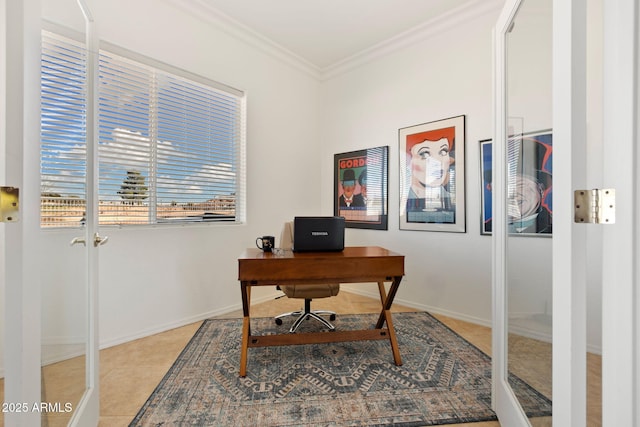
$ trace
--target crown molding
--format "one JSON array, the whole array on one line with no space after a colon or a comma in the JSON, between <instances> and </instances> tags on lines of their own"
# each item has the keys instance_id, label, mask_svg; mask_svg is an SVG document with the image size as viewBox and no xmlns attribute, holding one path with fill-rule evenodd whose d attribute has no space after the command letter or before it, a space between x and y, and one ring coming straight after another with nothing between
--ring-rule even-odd
<instances>
[{"instance_id":1,"label":"crown molding","mask_svg":"<svg viewBox=\"0 0 640 427\"><path fill-rule=\"evenodd\" d=\"M168 3L206 22L214 25L221 30L234 37L295 68L304 72L316 79L321 80L322 72L320 68L314 64L271 40L206 3L206 1L200 0L164 0Z\"/></svg>"},{"instance_id":2,"label":"crown molding","mask_svg":"<svg viewBox=\"0 0 640 427\"><path fill-rule=\"evenodd\" d=\"M468 21L488 13L499 11L504 4L504 0L472 0L442 15L411 28L406 31L355 54L343 60L322 69L321 80L328 80L361 66L376 59L383 57L452 29Z\"/></svg>"},{"instance_id":3,"label":"crown molding","mask_svg":"<svg viewBox=\"0 0 640 427\"><path fill-rule=\"evenodd\" d=\"M302 57L296 54L211 6L204 0L165 0L167 3L215 26L230 35L297 69L302 71L320 81L326 81L374 60L393 53L455 27L485 14L497 11L502 8L505 0L472 0L442 15L411 28L404 32L324 68L319 67Z\"/></svg>"}]
</instances>

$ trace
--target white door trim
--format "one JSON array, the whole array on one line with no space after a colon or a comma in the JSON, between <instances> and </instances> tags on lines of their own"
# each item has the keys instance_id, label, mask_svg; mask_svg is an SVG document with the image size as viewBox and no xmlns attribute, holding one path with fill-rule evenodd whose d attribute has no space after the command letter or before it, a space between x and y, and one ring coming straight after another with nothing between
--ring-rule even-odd
<instances>
[{"instance_id":1,"label":"white door trim","mask_svg":"<svg viewBox=\"0 0 640 427\"><path fill-rule=\"evenodd\" d=\"M87 274L86 278L87 312L86 385L86 390L68 426L98 426L100 411L99 335L99 245L94 242L99 231L98 196L98 103L97 99L98 81L99 39L97 35L95 23L91 12L84 0L78 0L78 5L81 10L85 20L87 59L86 71L87 75L86 89L87 93L86 130L86 188L86 224L85 231Z\"/></svg>"},{"instance_id":2,"label":"white door trim","mask_svg":"<svg viewBox=\"0 0 640 427\"><path fill-rule=\"evenodd\" d=\"M638 215L640 182L638 172L638 56L638 9L637 0L607 0L603 2L604 16L604 115L603 119L604 173L603 188L614 188L616 192L616 224L603 227L602 310L603 351L602 360L602 398L603 426L627 426L638 425L640 418L638 406L639 355L638 340L638 262L640 255L638 244L639 219Z\"/></svg>"},{"instance_id":3,"label":"white door trim","mask_svg":"<svg viewBox=\"0 0 640 427\"><path fill-rule=\"evenodd\" d=\"M6 90L5 121L6 155L4 159L6 184L20 188L19 222L5 224L5 273L4 329L5 335L4 351L5 387L4 401L22 405L26 412L11 411L4 414L6 425L39 425L41 413L33 410L33 405L41 402L40 366L41 344L41 298L39 269L32 265L38 258L37 233L39 229L40 195L39 175L35 176L24 168L25 162L37 162L39 158L40 88L40 0L13 1L9 0L2 3L5 8L6 30L5 68Z\"/></svg>"},{"instance_id":4,"label":"white door trim","mask_svg":"<svg viewBox=\"0 0 640 427\"><path fill-rule=\"evenodd\" d=\"M553 196L554 224L552 248L553 258L553 426L586 426L586 225L574 224L573 190L586 188L586 4L583 0L553 0L553 72L554 192Z\"/></svg>"}]
</instances>

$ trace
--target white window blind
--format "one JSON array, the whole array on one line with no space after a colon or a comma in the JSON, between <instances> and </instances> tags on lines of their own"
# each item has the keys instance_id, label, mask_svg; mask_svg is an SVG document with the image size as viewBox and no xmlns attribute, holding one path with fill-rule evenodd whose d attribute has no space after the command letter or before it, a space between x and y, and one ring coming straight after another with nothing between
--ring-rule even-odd
<instances>
[{"instance_id":1,"label":"white window blind","mask_svg":"<svg viewBox=\"0 0 640 427\"><path fill-rule=\"evenodd\" d=\"M56 39L45 32L42 43L41 79L41 226L80 226L84 218L86 202L86 96L85 92L86 72L85 66L86 62L85 51L81 44L65 39Z\"/></svg>"},{"instance_id":2,"label":"white window blind","mask_svg":"<svg viewBox=\"0 0 640 427\"><path fill-rule=\"evenodd\" d=\"M213 221L241 221L243 177L242 167L244 112L242 92L220 89L221 85L196 77L191 79L170 70L160 69L156 63L148 64L101 49L99 65L98 111L99 133L99 205L100 225L146 224ZM63 179L66 170L47 178L47 182ZM43 142L44 138L44 119L53 113L43 104ZM57 157L57 153L47 153L43 143L43 165L45 156ZM59 198L66 198L70 193L62 191ZM50 96L55 99L63 94L59 91ZM43 197L44 201L45 175L43 166ZM42 47L48 43L45 36Z\"/></svg>"}]
</instances>

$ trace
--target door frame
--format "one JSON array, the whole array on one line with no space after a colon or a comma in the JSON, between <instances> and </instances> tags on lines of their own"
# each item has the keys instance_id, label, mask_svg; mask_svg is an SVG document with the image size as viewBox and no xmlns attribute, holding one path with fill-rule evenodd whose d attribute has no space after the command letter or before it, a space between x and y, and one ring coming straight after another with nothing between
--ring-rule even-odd
<instances>
[{"instance_id":1,"label":"door frame","mask_svg":"<svg viewBox=\"0 0 640 427\"><path fill-rule=\"evenodd\" d=\"M640 82L640 52L639 29L640 10L636 0L605 0L603 4L604 19L603 92L603 188L614 188L616 192L616 224L603 226L602 311L602 404L603 426L640 425L640 365L640 314L640 274L637 265L640 254L640 228L638 218L640 203L640 175L637 171L640 160L639 156Z\"/></svg>"},{"instance_id":2,"label":"door frame","mask_svg":"<svg viewBox=\"0 0 640 427\"><path fill-rule=\"evenodd\" d=\"M98 425L100 413L100 381L99 358L99 253L98 249L101 243L98 239L99 224L98 193L98 101L97 96L98 80L99 40L91 11L84 0L77 0L85 21L85 43L87 51L86 80L87 105L86 116L86 220L84 231L86 265L87 327L86 358L85 362L86 374L86 386L85 391L70 421L68 426L77 426Z\"/></svg>"},{"instance_id":3,"label":"door frame","mask_svg":"<svg viewBox=\"0 0 640 427\"><path fill-rule=\"evenodd\" d=\"M640 10L635 0L602 1L604 17L603 98L603 176L601 188L614 188L616 192L616 224L602 226L602 420L604 426L640 425L640 314L640 269L634 265L640 257L640 227L637 216L640 211L640 175L637 171L640 163L640 107ZM587 189L586 100L586 3L580 0L553 1L553 105L554 163L562 166L554 169L554 219L553 254L553 400L554 407L553 426L586 426L586 269L587 225L576 225L573 218L573 190ZM505 355L504 269L504 237L494 235L494 406L501 422L507 425L520 425L517 408L513 408L514 399L504 389ZM504 70L500 33L519 0L508 0L494 32L495 74L499 76ZM495 140L504 135L503 111L499 101L504 102L503 87L495 80L496 120ZM504 215L500 208L502 187L496 190L494 216ZM494 187L501 181L496 177Z\"/></svg>"},{"instance_id":4,"label":"door frame","mask_svg":"<svg viewBox=\"0 0 640 427\"><path fill-rule=\"evenodd\" d=\"M3 225L4 262L5 268L3 280L5 289L4 312L4 368L5 374L4 401L13 403L16 410L4 413L5 425L40 425L42 413L32 408L41 403L41 348L42 342L41 281L40 270L32 265L42 255L38 245L40 229L40 176L38 164L40 157L40 126L33 126L40 123L41 49L41 0L1 0L0 5L4 13L0 15L6 25L6 39L0 39L6 47L4 61L4 85L6 89L6 104L3 110L5 125L5 151L2 158L6 171L3 184L20 188L19 221ZM78 0L78 5L87 19L87 44L89 49L87 129L87 187L87 211L87 225L83 231L86 248L83 258L87 264L87 312L86 385L85 392L75 410L69 425L97 425L99 418L99 349L98 322L98 244L93 245L98 229L96 183L97 164L96 97L98 39L84 0Z\"/></svg>"},{"instance_id":5,"label":"door frame","mask_svg":"<svg viewBox=\"0 0 640 427\"><path fill-rule=\"evenodd\" d=\"M19 403L24 411L11 411L4 414L6 425L39 425L41 414L31 409L41 401L41 304L40 271L29 264L38 257L39 249L37 245L40 216L40 190L39 175L31 173L24 167L25 163L39 158L39 126L33 126L40 122L40 51L41 5L40 0L29 0L19 1L6 0L2 2L6 27L4 76L6 93L5 116L5 152L3 158L6 184L20 189L18 222L4 224L5 267L4 338L5 402Z\"/></svg>"},{"instance_id":6,"label":"door frame","mask_svg":"<svg viewBox=\"0 0 640 427\"><path fill-rule=\"evenodd\" d=\"M553 232L552 250L553 316L552 382L553 394L553 425L564 426L586 426L586 323L586 265L587 225L574 223L574 189L586 189L587 180L586 65L586 2L582 0L553 0L553 80L554 186L553 202L555 226Z\"/></svg>"},{"instance_id":7,"label":"door frame","mask_svg":"<svg viewBox=\"0 0 640 427\"><path fill-rule=\"evenodd\" d=\"M554 181L553 204L555 225L552 239L553 327L553 396L554 408L563 408L553 413L553 425L581 426L586 424L586 290L584 285L586 281L586 229L573 221L573 189L585 188L586 174L586 6L583 0L554 1L552 6L553 20L552 74L553 84ZM494 30L495 121L493 155L496 160L493 170L494 208L494 225L493 240L493 380L493 405L500 421L506 425L525 426L531 425L508 383L507 339L508 333L507 321L506 250L507 245L505 169L506 145L500 142L506 140L506 53L505 38L523 0L507 0Z\"/></svg>"}]
</instances>

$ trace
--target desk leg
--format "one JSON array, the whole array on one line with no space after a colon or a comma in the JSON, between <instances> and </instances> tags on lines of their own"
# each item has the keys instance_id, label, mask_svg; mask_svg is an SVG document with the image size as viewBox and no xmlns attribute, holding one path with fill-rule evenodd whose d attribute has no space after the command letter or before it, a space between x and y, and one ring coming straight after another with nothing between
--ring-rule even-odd
<instances>
[{"instance_id":1,"label":"desk leg","mask_svg":"<svg viewBox=\"0 0 640 427\"><path fill-rule=\"evenodd\" d=\"M384 312L388 328L389 338L392 349L395 365L399 366L403 365L402 360L400 353L396 335L391 316L391 312L388 310L384 310Z\"/></svg>"},{"instance_id":2,"label":"desk leg","mask_svg":"<svg viewBox=\"0 0 640 427\"><path fill-rule=\"evenodd\" d=\"M387 296L384 286L384 282L378 282L379 291L382 305L382 311L375 329L381 329L386 321L387 324L390 343L392 350L395 364L398 366L402 366L402 359L400 353L399 348L390 310L394 298L400 283L401 277L395 277Z\"/></svg>"},{"instance_id":3,"label":"desk leg","mask_svg":"<svg viewBox=\"0 0 640 427\"><path fill-rule=\"evenodd\" d=\"M243 310L243 318L242 341L241 346L240 369L239 375L242 377L246 377L246 373L248 350L249 338L251 333L250 324L250 294L251 288L248 282L242 282L241 287Z\"/></svg>"},{"instance_id":4,"label":"desk leg","mask_svg":"<svg viewBox=\"0 0 640 427\"><path fill-rule=\"evenodd\" d=\"M386 295L383 282L378 282L379 291L383 309L380 315L376 328L380 330L384 324L386 317L384 313L385 310L390 310L401 280L403 278L400 276L396 276L393 281L388 295Z\"/></svg>"},{"instance_id":5,"label":"desk leg","mask_svg":"<svg viewBox=\"0 0 640 427\"><path fill-rule=\"evenodd\" d=\"M376 329L378 329L382 328L386 319L385 313L384 313L386 309L386 304L387 298L386 291L384 286L384 282L378 282L379 293L382 306L382 310L378 321L376 325Z\"/></svg>"}]
</instances>

